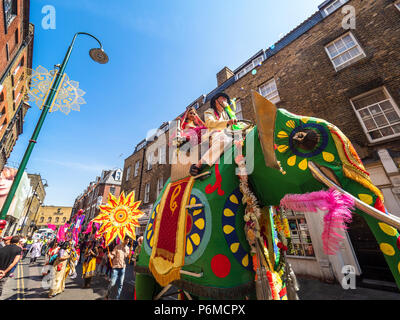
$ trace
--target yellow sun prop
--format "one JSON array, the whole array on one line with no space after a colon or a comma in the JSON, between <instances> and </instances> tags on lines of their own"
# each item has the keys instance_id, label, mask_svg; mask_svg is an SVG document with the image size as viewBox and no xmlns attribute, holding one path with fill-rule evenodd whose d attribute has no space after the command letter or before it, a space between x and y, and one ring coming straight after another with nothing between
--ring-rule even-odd
<instances>
[{"instance_id":1,"label":"yellow sun prop","mask_svg":"<svg viewBox=\"0 0 400 320\"><path fill-rule=\"evenodd\" d=\"M106 247L118 236L122 242L126 235L135 240L135 228L140 226L138 220L144 213L138 209L141 201L134 202L134 192L132 192L125 197L124 191L122 192L118 199L110 193L108 197L108 203L105 205L99 206L101 213L91 221L102 224L101 225L97 233L104 235Z\"/></svg>"}]
</instances>

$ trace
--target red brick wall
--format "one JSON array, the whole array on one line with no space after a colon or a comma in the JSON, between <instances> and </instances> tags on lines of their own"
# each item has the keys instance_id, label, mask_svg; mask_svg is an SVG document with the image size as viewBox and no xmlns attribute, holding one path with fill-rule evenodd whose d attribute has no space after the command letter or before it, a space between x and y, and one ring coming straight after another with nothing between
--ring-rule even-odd
<instances>
[{"instance_id":1,"label":"red brick wall","mask_svg":"<svg viewBox=\"0 0 400 320\"><path fill-rule=\"evenodd\" d=\"M23 13L23 6L24 0L18 0L17 10L18 14L7 28L7 35L5 32L4 12L3 8L3 4L1 1L0 8L0 69L1 73L3 73L8 63L6 55L6 45L8 42L9 50L9 56L11 60L16 50L17 46L15 42L15 33L18 29L18 39L20 43L22 41L23 23L22 25L23 19L22 15Z\"/></svg>"}]
</instances>

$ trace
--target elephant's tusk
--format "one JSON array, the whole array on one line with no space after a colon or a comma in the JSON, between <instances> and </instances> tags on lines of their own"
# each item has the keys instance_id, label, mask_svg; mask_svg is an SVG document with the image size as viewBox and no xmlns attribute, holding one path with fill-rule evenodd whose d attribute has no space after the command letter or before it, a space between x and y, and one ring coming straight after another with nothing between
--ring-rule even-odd
<instances>
[{"instance_id":1,"label":"elephant's tusk","mask_svg":"<svg viewBox=\"0 0 400 320\"><path fill-rule=\"evenodd\" d=\"M312 161L309 161L308 166L312 173L315 178L322 183L328 187L336 190L353 198L355 203L355 207L372 217L389 225L400 231L400 218L396 216L391 214L387 214L380 211L358 199L340 187L336 184L323 173L321 171Z\"/></svg>"}]
</instances>

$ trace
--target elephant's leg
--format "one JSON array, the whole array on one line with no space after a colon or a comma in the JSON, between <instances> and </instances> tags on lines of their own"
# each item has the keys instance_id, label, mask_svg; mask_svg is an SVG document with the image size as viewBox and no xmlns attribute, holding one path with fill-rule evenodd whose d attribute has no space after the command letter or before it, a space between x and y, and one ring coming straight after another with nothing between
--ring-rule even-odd
<instances>
[{"instance_id":1,"label":"elephant's leg","mask_svg":"<svg viewBox=\"0 0 400 320\"><path fill-rule=\"evenodd\" d=\"M135 288L136 299L139 300L151 300L153 299L158 288L158 286L155 280L152 276L145 274L136 273Z\"/></svg>"},{"instance_id":2,"label":"elephant's leg","mask_svg":"<svg viewBox=\"0 0 400 320\"><path fill-rule=\"evenodd\" d=\"M400 236L398 231L390 226L371 217L363 213L363 216L377 241L380 248L389 266L398 287L400 290Z\"/></svg>"}]
</instances>

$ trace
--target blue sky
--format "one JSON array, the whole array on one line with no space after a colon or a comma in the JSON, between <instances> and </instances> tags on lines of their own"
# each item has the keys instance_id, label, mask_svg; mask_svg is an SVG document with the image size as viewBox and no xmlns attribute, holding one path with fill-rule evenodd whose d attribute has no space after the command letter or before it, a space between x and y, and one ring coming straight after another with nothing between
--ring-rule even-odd
<instances>
[{"instance_id":1,"label":"blue sky","mask_svg":"<svg viewBox=\"0 0 400 320\"><path fill-rule=\"evenodd\" d=\"M28 173L40 173L48 182L45 205L72 206L76 197L105 169L123 168L124 159L131 155L136 144L142 140L150 129L159 127L163 122L171 120L183 111L187 105L203 94L207 94L216 87L216 73L225 66L234 70L259 50L270 46L316 11L322 0L282 1L264 0L168 0L147 1L131 0L31 0L30 18L35 27L33 68L41 65L48 69L61 62L74 34L79 31L91 33L100 39L111 60L105 65L95 64L88 55L89 49L97 46L96 41L84 36L78 39L66 70L70 79L78 81L80 88L86 92L84 98L87 104L81 106L81 112L71 112L68 116L59 112L48 114L27 168ZM40 114L39 108L33 106L26 115L23 134L19 138L9 160L10 165L19 164ZM56 28L45 30L42 26L42 7L52 5L56 10Z\"/></svg>"}]
</instances>

